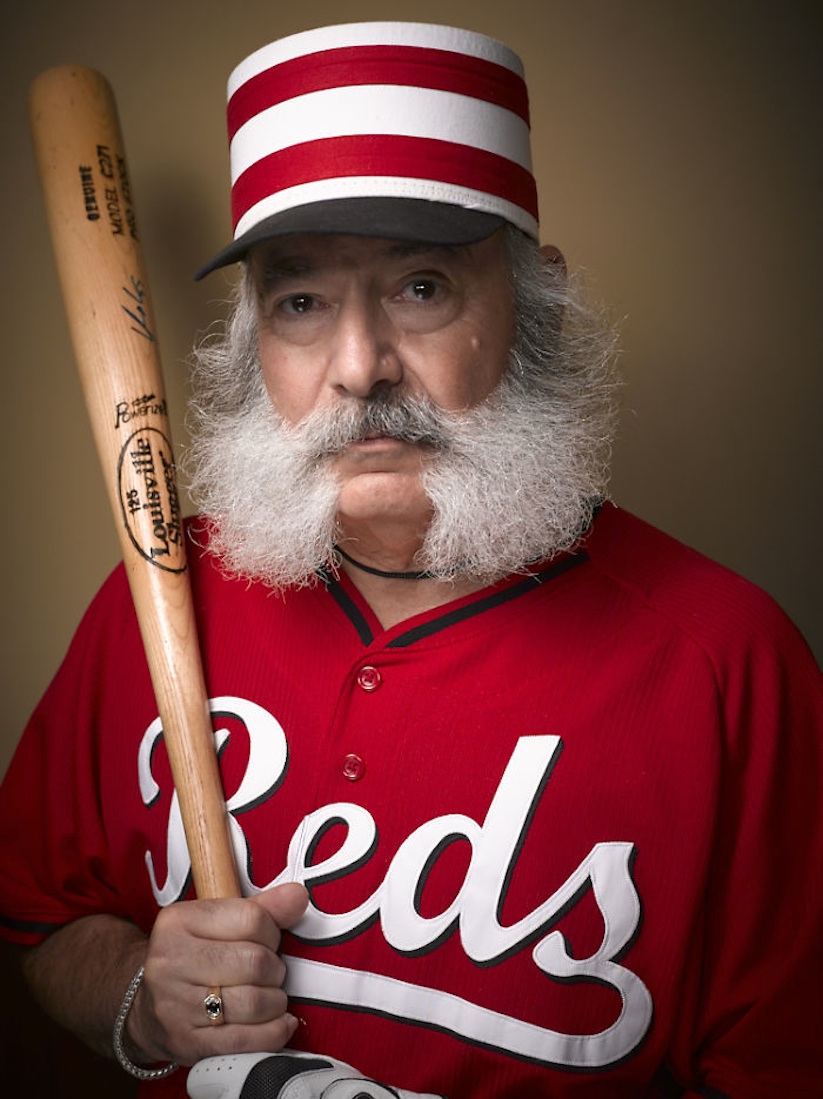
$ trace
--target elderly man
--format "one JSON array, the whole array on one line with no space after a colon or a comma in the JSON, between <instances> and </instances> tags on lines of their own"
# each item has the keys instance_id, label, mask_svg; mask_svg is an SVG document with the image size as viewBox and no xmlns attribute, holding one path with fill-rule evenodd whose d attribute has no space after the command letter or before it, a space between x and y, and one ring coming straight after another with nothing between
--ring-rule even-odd
<instances>
[{"instance_id":1,"label":"elderly man","mask_svg":"<svg viewBox=\"0 0 823 1099\"><path fill-rule=\"evenodd\" d=\"M185 1094L184 1064L192 1095L238 1094L262 1064L270 1076L242 1093L278 1095L289 1079L311 1096L356 1065L346 1096L428 1093L463 1099L648 1096L811 1097L819 1087L820 907L810 884L820 881L820 678L803 640L765 595L605 500L613 419L613 335L584 303L557 250L539 247L525 89L518 61L505 46L470 32L412 24L354 24L297 34L251 55L230 81L235 239L206 269L242 260L243 272L225 337L198 349L191 481L204 517L188 526L203 652L244 899L202 902L189 898L190 866L124 576L117 570L99 593L21 743L2 796L4 929L28 948L24 968L46 1007L96 1048L110 1052L156 1096Z\"/></svg>"}]
</instances>

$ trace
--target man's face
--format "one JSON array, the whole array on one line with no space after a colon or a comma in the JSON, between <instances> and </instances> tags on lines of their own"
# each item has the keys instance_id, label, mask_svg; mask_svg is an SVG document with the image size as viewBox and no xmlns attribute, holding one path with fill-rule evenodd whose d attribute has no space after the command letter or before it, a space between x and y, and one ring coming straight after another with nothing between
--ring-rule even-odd
<instances>
[{"instance_id":1,"label":"man's face","mask_svg":"<svg viewBox=\"0 0 823 1099\"><path fill-rule=\"evenodd\" d=\"M458 247L412 246L386 240L347 236L294 235L257 246L251 259L258 294L259 356L264 381L273 406L286 421L295 425L317 410L390 392L426 397L445 410L457 412L476 406L496 387L507 365L514 325L505 240L502 233L476 244ZM420 521L430 508L419 484L426 446L380 435L352 443L333 459L333 468L341 482L340 517L365 520L392 512L393 518Z\"/></svg>"}]
</instances>

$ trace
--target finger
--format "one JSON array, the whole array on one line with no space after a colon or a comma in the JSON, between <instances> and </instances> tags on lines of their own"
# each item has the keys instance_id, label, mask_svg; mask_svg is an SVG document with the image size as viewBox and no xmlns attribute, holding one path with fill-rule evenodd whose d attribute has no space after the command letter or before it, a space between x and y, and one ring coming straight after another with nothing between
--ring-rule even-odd
<instances>
[{"instance_id":1,"label":"finger","mask_svg":"<svg viewBox=\"0 0 823 1099\"><path fill-rule=\"evenodd\" d=\"M236 1025L228 1023L222 1026L201 1028L191 1032L190 1040L175 1059L182 1064L190 1065L206 1057L251 1052L277 1052L286 1046L297 1028L298 1020L292 1015L287 1013L274 1020L258 1025Z\"/></svg>"},{"instance_id":2,"label":"finger","mask_svg":"<svg viewBox=\"0 0 823 1099\"><path fill-rule=\"evenodd\" d=\"M282 985L285 975L285 965L276 950L271 947L255 942L224 943L208 940L200 940L187 959L184 979L176 978L181 984L232 987L252 986L257 987L278 987Z\"/></svg>"},{"instance_id":3,"label":"finger","mask_svg":"<svg viewBox=\"0 0 823 1099\"><path fill-rule=\"evenodd\" d=\"M186 935L196 938L221 942L248 941L258 942L276 949L279 942L279 931L277 923L264 906L254 903L252 899L200 900L180 903L162 911L155 926L170 935Z\"/></svg>"},{"instance_id":4,"label":"finger","mask_svg":"<svg viewBox=\"0 0 823 1099\"><path fill-rule=\"evenodd\" d=\"M222 1009L219 1019L220 1025L258 1025L274 1021L282 1017L287 1011L287 997L281 987L244 986L212 986L208 988L198 989L187 1009L188 1021L192 1027L215 1026L206 1009L206 998L215 995L219 996Z\"/></svg>"},{"instance_id":5,"label":"finger","mask_svg":"<svg viewBox=\"0 0 823 1099\"><path fill-rule=\"evenodd\" d=\"M185 1001L177 1001L172 1012L149 1010L150 1029L139 1030L140 1039L150 1038L150 1044L137 1046L159 1060L173 1060L180 1064L189 1064L201 1057L252 1050L277 1051L287 1043L297 1025L295 1018L286 1011L287 999L281 989L210 989L190 986ZM223 1010L220 1023L216 1026L207 1016L204 1001L211 991L221 996Z\"/></svg>"},{"instance_id":6,"label":"finger","mask_svg":"<svg viewBox=\"0 0 823 1099\"><path fill-rule=\"evenodd\" d=\"M287 882L264 891L251 898L257 905L264 908L279 928L289 928L295 924L304 913L307 907L309 898L307 890L302 884L295 882Z\"/></svg>"}]
</instances>

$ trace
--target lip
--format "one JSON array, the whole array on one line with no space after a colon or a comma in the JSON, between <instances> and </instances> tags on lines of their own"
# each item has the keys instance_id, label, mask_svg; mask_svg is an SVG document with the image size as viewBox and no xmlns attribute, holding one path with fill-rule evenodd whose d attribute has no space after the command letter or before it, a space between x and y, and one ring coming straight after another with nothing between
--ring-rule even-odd
<instances>
[{"instance_id":1,"label":"lip","mask_svg":"<svg viewBox=\"0 0 823 1099\"><path fill-rule=\"evenodd\" d=\"M367 449L394 448L408 445L403 441L393 436L385 435L371 435L351 443L350 447L354 449Z\"/></svg>"},{"instance_id":2,"label":"lip","mask_svg":"<svg viewBox=\"0 0 823 1099\"><path fill-rule=\"evenodd\" d=\"M347 445L338 455L339 468L347 468L352 471L390 472L405 468L411 457L416 454L418 447L391 436L377 435L367 438L357 440Z\"/></svg>"}]
</instances>

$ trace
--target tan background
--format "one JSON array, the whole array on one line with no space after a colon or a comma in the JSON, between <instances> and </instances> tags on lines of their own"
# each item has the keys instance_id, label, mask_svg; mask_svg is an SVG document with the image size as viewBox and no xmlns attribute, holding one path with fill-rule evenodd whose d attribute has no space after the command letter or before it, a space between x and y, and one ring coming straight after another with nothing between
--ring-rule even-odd
<instances>
[{"instance_id":1,"label":"tan background","mask_svg":"<svg viewBox=\"0 0 823 1099\"><path fill-rule=\"evenodd\" d=\"M819 4L746 0L568 0L564 2L436 0L389 4L365 0L280 5L267 0L82 0L30 0L5 5L0 20L2 171L0 215L4 287L0 303L5 349L2 449L2 589L0 774L31 708L53 673L87 602L117 556L73 369L27 132L25 97L30 80L43 68L68 60L89 64L108 74L119 100L174 414L182 418L189 340L219 312L225 277L194 285L190 273L226 238L228 185L223 113L225 77L243 55L272 38L324 22L387 17L454 22L507 39L523 56L531 85L536 158L545 237L562 246L572 265L585 268L624 323L625 415L616 454L613 488L619 502L745 574L773 593L822 653L820 481L820 351L823 343Z\"/></svg>"}]
</instances>

